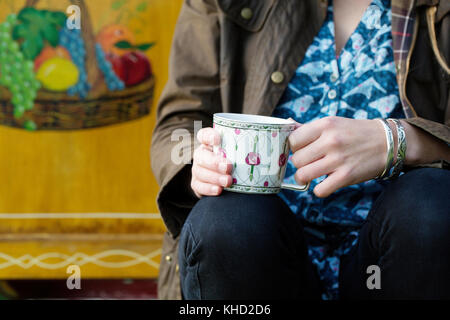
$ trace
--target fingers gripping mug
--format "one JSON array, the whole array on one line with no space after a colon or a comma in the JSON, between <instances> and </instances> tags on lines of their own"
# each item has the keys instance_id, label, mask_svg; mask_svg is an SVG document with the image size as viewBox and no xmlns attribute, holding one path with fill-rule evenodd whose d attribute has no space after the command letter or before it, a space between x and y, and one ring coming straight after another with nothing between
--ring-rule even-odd
<instances>
[{"instance_id":1,"label":"fingers gripping mug","mask_svg":"<svg viewBox=\"0 0 450 320\"><path fill-rule=\"evenodd\" d=\"M224 189L230 191L248 193L271 194L280 192L282 188L300 191L307 191L310 185L283 184L289 152L289 144L288 139L289 135L295 128L295 123L289 120L272 117L254 115L230 113L215 113L213 119L214 127L221 137L221 146L214 147L214 152L231 161L233 168L231 175L233 181L231 186Z\"/></svg>"}]
</instances>

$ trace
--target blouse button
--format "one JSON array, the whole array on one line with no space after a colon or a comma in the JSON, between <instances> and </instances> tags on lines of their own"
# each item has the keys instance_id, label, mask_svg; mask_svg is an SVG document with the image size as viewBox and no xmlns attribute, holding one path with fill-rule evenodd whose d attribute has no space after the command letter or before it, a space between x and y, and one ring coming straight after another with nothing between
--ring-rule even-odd
<instances>
[{"instance_id":1,"label":"blouse button","mask_svg":"<svg viewBox=\"0 0 450 320\"><path fill-rule=\"evenodd\" d=\"M330 76L330 81L332 82L336 82L338 78L339 77L335 74L333 72Z\"/></svg>"},{"instance_id":2,"label":"blouse button","mask_svg":"<svg viewBox=\"0 0 450 320\"><path fill-rule=\"evenodd\" d=\"M172 261L172 257L170 255L166 255L165 258L165 259L167 262L171 262Z\"/></svg>"},{"instance_id":3,"label":"blouse button","mask_svg":"<svg viewBox=\"0 0 450 320\"><path fill-rule=\"evenodd\" d=\"M253 14L252 10L249 8L243 8L241 11L241 17L246 20L248 20L252 18Z\"/></svg>"},{"instance_id":4,"label":"blouse button","mask_svg":"<svg viewBox=\"0 0 450 320\"><path fill-rule=\"evenodd\" d=\"M331 99L335 99L337 95L336 91L334 90L330 90L328 93L328 98Z\"/></svg>"},{"instance_id":5,"label":"blouse button","mask_svg":"<svg viewBox=\"0 0 450 320\"><path fill-rule=\"evenodd\" d=\"M279 84L283 82L284 80L284 76L282 72L278 71L277 71L273 73L272 72L271 78L272 82L276 84Z\"/></svg>"}]
</instances>

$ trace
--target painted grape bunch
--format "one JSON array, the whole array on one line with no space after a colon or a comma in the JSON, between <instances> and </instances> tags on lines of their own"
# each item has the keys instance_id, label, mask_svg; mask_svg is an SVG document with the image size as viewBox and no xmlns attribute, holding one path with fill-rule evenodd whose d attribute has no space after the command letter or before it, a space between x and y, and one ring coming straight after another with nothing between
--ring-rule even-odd
<instances>
[{"instance_id":1,"label":"painted grape bunch","mask_svg":"<svg viewBox=\"0 0 450 320\"><path fill-rule=\"evenodd\" d=\"M119 78L115 73L111 62L107 60L104 52L100 44L96 44L96 55L99 66L104 76L108 89L112 91L121 90L125 89L125 85L123 81L119 79Z\"/></svg>"},{"instance_id":2,"label":"painted grape bunch","mask_svg":"<svg viewBox=\"0 0 450 320\"><path fill-rule=\"evenodd\" d=\"M19 44L13 40L12 30L17 21L17 17L14 13L7 17L6 21L0 24L0 84L9 89L12 95L11 101L13 105L13 110L15 118L21 118L27 110L31 110L33 106L37 91L40 87L40 82L36 80L33 70L33 62L24 55L20 49ZM24 127L29 130L33 130L37 127L31 119L24 122Z\"/></svg>"},{"instance_id":3,"label":"painted grape bunch","mask_svg":"<svg viewBox=\"0 0 450 320\"><path fill-rule=\"evenodd\" d=\"M89 84L87 77L86 66L85 68L86 50L84 40L81 34L81 30L75 29L70 30L66 27L61 29L59 35L60 39L59 44L69 52L72 60L75 64L79 71L79 75L78 82L73 86L68 89L67 93L71 96L78 94L83 99L87 97L88 93L91 88L91 84Z\"/></svg>"}]
</instances>

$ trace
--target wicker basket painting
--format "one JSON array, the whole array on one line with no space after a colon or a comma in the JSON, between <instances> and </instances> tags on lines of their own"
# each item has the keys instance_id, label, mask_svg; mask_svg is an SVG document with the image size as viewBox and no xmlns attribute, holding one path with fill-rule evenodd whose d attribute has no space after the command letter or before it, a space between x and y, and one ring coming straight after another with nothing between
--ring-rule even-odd
<instances>
[{"instance_id":1,"label":"wicker basket painting","mask_svg":"<svg viewBox=\"0 0 450 320\"><path fill-rule=\"evenodd\" d=\"M81 30L68 28L66 12L35 9L39 0L27 0L24 8L16 14L10 14L5 21L0 22L0 124L30 130L72 130L99 127L136 119L148 115L152 104L154 88L154 79L150 62L145 53L154 43L134 44L133 35L124 25L107 25L94 35L88 8L84 0L69 0L68 4L76 5L80 10Z\"/></svg>"}]
</instances>

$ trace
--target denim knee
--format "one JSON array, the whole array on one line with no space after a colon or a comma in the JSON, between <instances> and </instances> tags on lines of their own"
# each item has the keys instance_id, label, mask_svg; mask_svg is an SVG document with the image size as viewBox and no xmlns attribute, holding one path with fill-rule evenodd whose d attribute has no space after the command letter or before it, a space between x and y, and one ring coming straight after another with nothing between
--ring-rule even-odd
<instances>
[{"instance_id":1,"label":"denim knee","mask_svg":"<svg viewBox=\"0 0 450 320\"><path fill-rule=\"evenodd\" d=\"M374 210L369 215L368 219L377 223L381 228L379 236L383 237L392 234L397 241L401 241L402 246L411 247L418 249L430 250L434 248L440 251L450 246L450 220L449 209L450 171L432 168L422 168L413 170L403 175L389 184L374 206Z\"/></svg>"},{"instance_id":2,"label":"denim knee","mask_svg":"<svg viewBox=\"0 0 450 320\"><path fill-rule=\"evenodd\" d=\"M237 298L298 297L311 286L306 281L306 248L300 224L284 202L277 195L258 195L224 192L220 197L203 197L196 205L188 216L181 232L179 252L181 285L183 292L188 299L207 298Z\"/></svg>"},{"instance_id":3,"label":"denim knee","mask_svg":"<svg viewBox=\"0 0 450 320\"><path fill-rule=\"evenodd\" d=\"M202 251L212 250L226 252L232 255L234 249L241 253L247 250L254 252L259 247L265 246L279 237L280 228L286 228L286 224L295 230L297 222L294 216L280 198L275 195L257 195L226 192L218 197L205 197L198 201L186 220L182 232L182 238L191 237L194 244L179 248L192 251L193 247L201 243Z\"/></svg>"}]
</instances>

